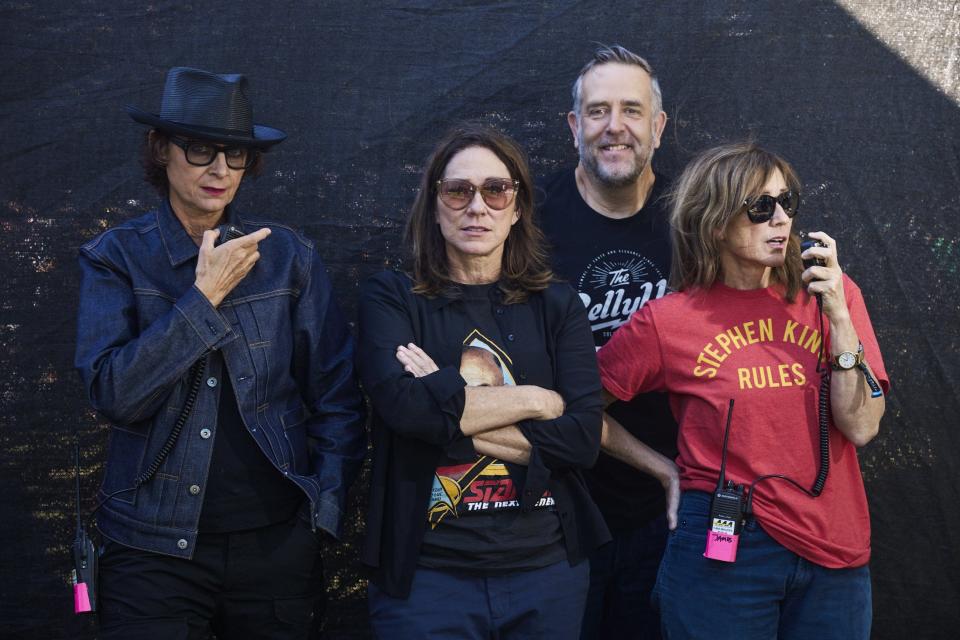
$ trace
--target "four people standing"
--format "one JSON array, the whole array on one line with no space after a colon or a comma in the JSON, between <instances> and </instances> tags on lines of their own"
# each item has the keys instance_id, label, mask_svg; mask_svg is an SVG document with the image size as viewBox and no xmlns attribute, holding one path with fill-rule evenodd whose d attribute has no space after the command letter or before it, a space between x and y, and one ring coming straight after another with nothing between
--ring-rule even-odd
<instances>
[{"instance_id":1,"label":"four people standing","mask_svg":"<svg viewBox=\"0 0 960 640\"><path fill-rule=\"evenodd\" d=\"M358 366L373 408L373 465L364 562L370 568L370 618L378 637L660 637L713 636L727 609L758 611L749 625L758 638L813 629L822 610L835 637L861 637L869 627L869 520L854 449L875 435L888 382L858 288L838 268L835 241L821 232L804 256L823 263L804 269L791 223L799 203L799 184L789 164L753 145L711 149L690 165L672 193L650 164L666 122L659 85L648 62L620 46L601 47L576 79L569 121L580 162L544 182L536 206L549 243L534 221L535 192L523 153L512 139L482 126L458 126L439 143L429 160L407 225L411 268L374 276L361 291ZM244 77L176 67L169 72L159 115L128 108L133 119L150 126L143 152L145 175L165 199L159 209L104 233L83 247L77 363L93 405L113 422L97 523L104 537L101 620L104 637L299 638L315 633L323 589L318 530L339 537L346 493L364 455L362 400L353 373L353 342L312 244L288 228L243 217L231 203L242 179L259 172L265 150L286 138L281 131L253 123ZM741 557L727 565L702 557L713 487L722 473L720 410L724 397L738 400L727 473L736 483L748 485ZM745 573L764 576L766 592L727 596L716 581ZM812 579L788 593L776 592L799 557ZM800 486L821 459L819 489ZM818 381L830 411L811 408ZM595 350L599 348L600 372L610 402L604 414ZM677 469L674 416L682 416ZM837 373L816 378L829 359ZM837 620L850 607L867 614ZM663 620L648 605L652 591ZM774 410L787 406L794 421Z\"/></svg>"}]
</instances>

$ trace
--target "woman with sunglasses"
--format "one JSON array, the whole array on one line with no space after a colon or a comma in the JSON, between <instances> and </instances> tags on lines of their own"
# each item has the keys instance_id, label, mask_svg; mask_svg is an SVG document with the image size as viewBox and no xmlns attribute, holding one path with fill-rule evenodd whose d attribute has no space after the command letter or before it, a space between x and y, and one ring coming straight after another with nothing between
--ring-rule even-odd
<instances>
[{"instance_id":1,"label":"woman with sunglasses","mask_svg":"<svg viewBox=\"0 0 960 640\"><path fill-rule=\"evenodd\" d=\"M642 391L666 390L679 425L679 464L682 494L677 527L671 534L655 587L665 638L869 638L871 609L869 512L855 450L876 436L889 383L860 289L840 270L836 240L821 231L808 234L821 244L802 252L793 224L799 203L799 181L793 169L783 159L750 143L708 149L687 167L675 188L671 221L674 244L671 285L678 292L644 306L599 353L601 377L609 396L625 400ZM720 476L732 484L732 499L714 497ZM605 418L604 439L615 437L618 429ZM711 510L732 505L732 513L714 517ZM821 262L805 268L802 258Z\"/></svg>"},{"instance_id":2,"label":"woman with sunglasses","mask_svg":"<svg viewBox=\"0 0 960 640\"><path fill-rule=\"evenodd\" d=\"M312 638L324 591L319 530L340 536L347 489L365 456L362 399L353 371L353 340L333 298L327 273L311 242L289 228L242 216L232 202L243 179L260 171L262 152L286 138L282 131L253 123L245 76L174 67L168 74L159 115L128 107L132 119L147 125L142 161L146 179L163 197L159 208L102 233L80 249L82 275L76 362L93 406L111 422L110 445L98 502L98 528L103 536L99 606L102 638L255 638Z\"/></svg>"},{"instance_id":3,"label":"woman with sunglasses","mask_svg":"<svg viewBox=\"0 0 960 640\"><path fill-rule=\"evenodd\" d=\"M367 282L361 295L359 369L375 413L373 431L374 461L364 560L372 569L368 598L373 629L380 638L577 638L588 585L587 551L609 539L603 521L584 486L579 470L592 465L599 449L601 404L593 343L581 302L571 287L554 281L545 259L541 233L534 223L532 184L523 152L508 137L486 128L466 125L447 134L430 157L406 228L412 251L411 273L384 272Z\"/></svg>"}]
</instances>

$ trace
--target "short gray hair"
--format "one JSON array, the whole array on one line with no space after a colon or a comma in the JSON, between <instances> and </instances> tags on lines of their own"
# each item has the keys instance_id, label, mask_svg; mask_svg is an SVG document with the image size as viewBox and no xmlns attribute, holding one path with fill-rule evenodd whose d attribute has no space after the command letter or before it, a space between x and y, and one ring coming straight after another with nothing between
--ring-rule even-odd
<instances>
[{"instance_id":1,"label":"short gray hair","mask_svg":"<svg viewBox=\"0 0 960 640\"><path fill-rule=\"evenodd\" d=\"M587 62L581 70L572 88L573 106L573 111L579 121L582 95L582 82L585 75L595 67L610 63L618 63L640 67L650 76L651 80L653 99L654 115L662 110L662 93L656 76L652 67L648 61L620 45L600 45L595 51L591 60Z\"/></svg>"}]
</instances>

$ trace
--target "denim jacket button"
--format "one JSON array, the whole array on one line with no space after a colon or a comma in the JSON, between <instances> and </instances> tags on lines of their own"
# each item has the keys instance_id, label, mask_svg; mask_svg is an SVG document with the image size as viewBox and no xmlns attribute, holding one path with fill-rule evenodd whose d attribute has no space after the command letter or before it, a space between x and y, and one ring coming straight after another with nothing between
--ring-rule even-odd
<instances>
[{"instance_id":1,"label":"denim jacket button","mask_svg":"<svg viewBox=\"0 0 960 640\"><path fill-rule=\"evenodd\" d=\"M217 386L218 382L216 378L214 377L209 377L206 382L207 386L211 388L213 388Z\"/></svg>"},{"instance_id":2,"label":"denim jacket button","mask_svg":"<svg viewBox=\"0 0 960 640\"><path fill-rule=\"evenodd\" d=\"M515 338L514 334L510 334L507 336L507 340L511 342L515 340Z\"/></svg>"},{"instance_id":3,"label":"denim jacket button","mask_svg":"<svg viewBox=\"0 0 960 640\"><path fill-rule=\"evenodd\" d=\"M182 550L186 549L188 545L188 543L186 539L181 539L177 541L177 547Z\"/></svg>"},{"instance_id":4,"label":"denim jacket button","mask_svg":"<svg viewBox=\"0 0 960 640\"><path fill-rule=\"evenodd\" d=\"M211 430L207 428L204 428L200 430L200 437L203 439L208 439L210 438L212 434Z\"/></svg>"},{"instance_id":5,"label":"denim jacket button","mask_svg":"<svg viewBox=\"0 0 960 640\"><path fill-rule=\"evenodd\" d=\"M200 487L197 485L191 485L189 488L189 492L190 494L195 496L199 494L200 492Z\"/></svg>"}]
</instances>

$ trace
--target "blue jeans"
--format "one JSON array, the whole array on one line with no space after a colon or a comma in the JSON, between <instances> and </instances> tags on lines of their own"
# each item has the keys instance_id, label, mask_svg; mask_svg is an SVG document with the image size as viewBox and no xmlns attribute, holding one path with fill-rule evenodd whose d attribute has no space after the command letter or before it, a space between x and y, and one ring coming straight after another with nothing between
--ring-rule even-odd
<instances>
[{"instance_id":1,"label":"blue jeans","mask_svg":"<svg viewBox=\"0 0 960 640\"><path fill-rule=\"evenodd\" d=\"M409 597L405 599L390 597L370 582L368 590L370 620L375 637L385 640L444 640L515 640L525 639L574 640L579 630L588 587L589 566L585 561L572 568L566 560L544 568L485 577L449 571L417 568Z\"/></svg>"},{"instance_id":2,"label":"blue jeans","mask_svg":"<svg viewBox=\"0 0 960 640\"><path fill-rule=\"evenodd\" d=\"M601 638L660 640L660 618L650 603L651 593L655 583L658 569L665 547L668 531L665 513L658 517L640 528L613 532L613 540L595 550L590 556L590 588L580 636L581 640L593 640Z\"/></svg>"},{"instance_id":3,"label":"blue jeans","mask_svg":"<svg viewBox=\"0 0 960 640\"><path fill-rule=\"evenodd\" d=\"M663 636L668 639L707 638L714 640L749 640L754 639L809 640L869 640L872 617L871 586L868 566L845 569L829 569L810 562L785 548L768 535L754 519L748 522L741 533L736 561L729 563L703 558L711 495L691 490L681 497L678 528L670 534L654 592L654 602L659 605Z\"/></svg>"}]
</instances>

